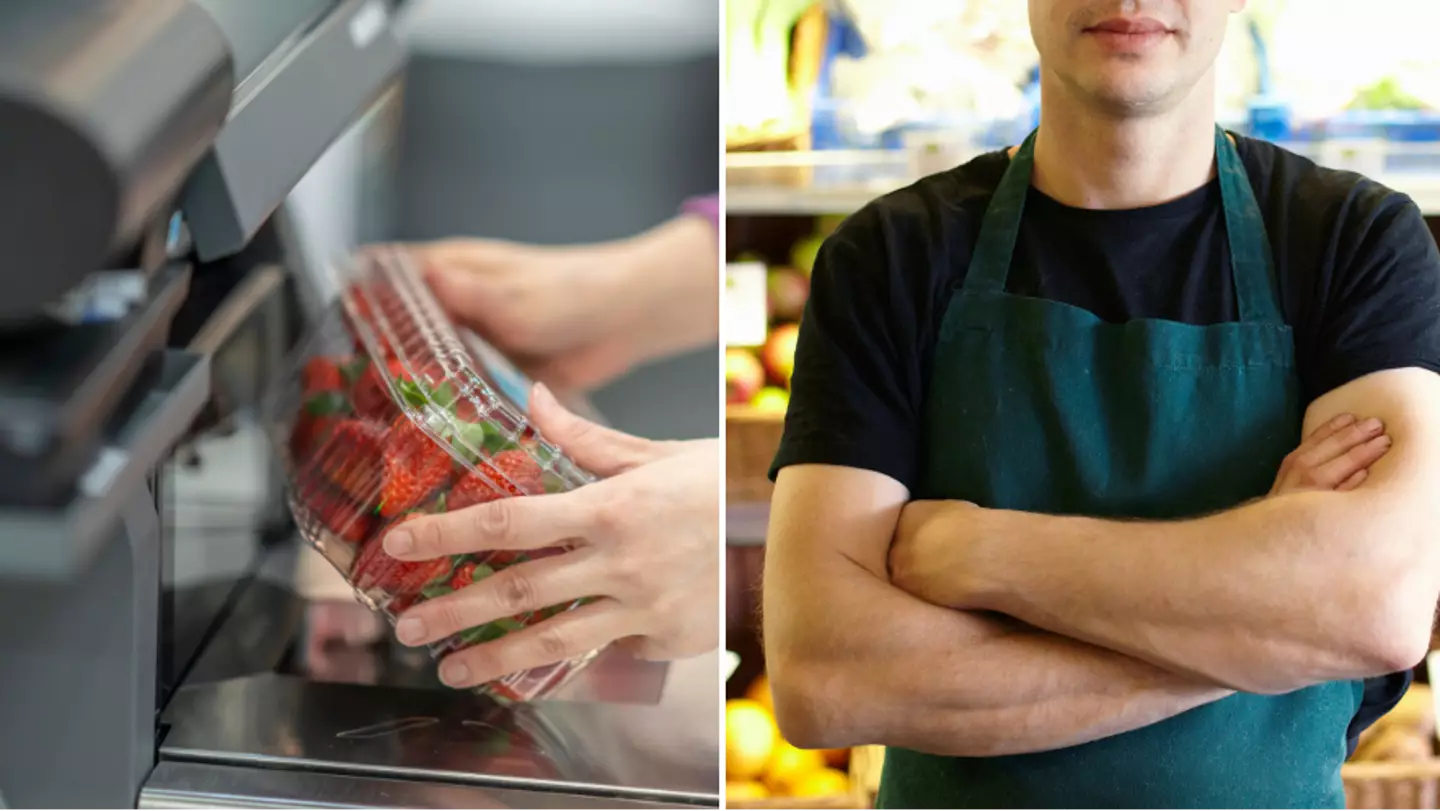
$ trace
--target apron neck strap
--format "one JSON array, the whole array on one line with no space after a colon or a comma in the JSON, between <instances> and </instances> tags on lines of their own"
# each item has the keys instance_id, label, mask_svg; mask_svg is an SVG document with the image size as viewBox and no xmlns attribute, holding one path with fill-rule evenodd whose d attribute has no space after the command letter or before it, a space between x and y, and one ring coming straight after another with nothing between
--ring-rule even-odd
<instances>
[{"instance_id":1,"label":"apron neck strap","mask_svg":"<svg viewBox=\"0 0 1440 811\"><path fill-rule=\"evenodd\" d=\"M1216 126L1217 171L1220 187L1232 267L1232 274L1239 313L1241 321L1284 324L1278 300L1272 254L1261 211L1238 151L1223 129Z\"/></svg>"},{"instance_id":2,"label":"apron neck strap","mask_svg":"<svg viewBox=\"0 0 1440 811\"><path fill-rule=\"evenodd\" d=\"M1216 127L1217 168L1235 291L1240 319L1248 322L1283 323L1275 287L1272 256L1261 213L1238 152L1222 128ZM1004 293L1034 165L1034 145L1037 133L1032 132L1016 152L986 210L964 284L966 291Z\"/></svg>"}]
</instances>

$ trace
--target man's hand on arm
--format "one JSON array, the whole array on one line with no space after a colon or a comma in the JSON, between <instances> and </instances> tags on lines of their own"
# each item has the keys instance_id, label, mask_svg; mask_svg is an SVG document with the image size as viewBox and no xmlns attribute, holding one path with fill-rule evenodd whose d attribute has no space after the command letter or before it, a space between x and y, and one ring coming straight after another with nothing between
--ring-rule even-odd
<instances>
[{"instance_id":1,"label":"man's hand on arm","mask_svg":"<svg viewBox=\"0 0 1440 811\"><path fill-rule=\"evenodd\" d=\"M1361 678L1406 669L1425 656L1440 585L1440 545L1434 541L1440 505L1440 376L1421 369L1400 369L1367 375L1317 400L1307 412L1306 434L1344 413L1379 418L1393 443L1361 482L1334 489L1298 488L1212 516L1177 522L1120 522L981 509L958 503L919 503L908 507L896 553L898 582L934 603L959 608L999 611L1035 626L1138 657L1159 667L1250 692L1284 692L1329 680Z\"/></svg>"},{"instance_id":2,"label":"man's hand on arm","mask_svg":"<svg viewBox=\"0 0 1440 811\"><path fill-rule=\"evenodd\" d=\"M820 748L879 743L951 756L988 756L1034 752L1071 746L1147 726L1230 694L1226 689L1184 677L1124 655L996 617L934 606L904 592L887 581L886 559L897 520L909 495L903 485L879 473L833 466L799 465L782 470L773 500L764 576L764 637L768 670L782 732L797 745Z\"/></svg>"}]
</instances>

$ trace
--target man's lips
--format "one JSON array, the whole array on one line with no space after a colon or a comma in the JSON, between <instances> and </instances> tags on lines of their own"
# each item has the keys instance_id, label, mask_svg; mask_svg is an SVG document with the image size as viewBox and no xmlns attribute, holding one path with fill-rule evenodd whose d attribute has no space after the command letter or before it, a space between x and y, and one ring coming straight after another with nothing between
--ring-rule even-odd
<instances>
[{"instance_id":1,"label":"man's lips","mask_svg":"<svg viewBox=\"0 0 1440 811\"><path fill-rule=\"evenodd\" d=\"M1135 36L1143 36L1169 33L1169 28L1162 23L1151 18L1113 18L1085 28L1086 33L1098 33Z\"/></svg>"}]
</instances>

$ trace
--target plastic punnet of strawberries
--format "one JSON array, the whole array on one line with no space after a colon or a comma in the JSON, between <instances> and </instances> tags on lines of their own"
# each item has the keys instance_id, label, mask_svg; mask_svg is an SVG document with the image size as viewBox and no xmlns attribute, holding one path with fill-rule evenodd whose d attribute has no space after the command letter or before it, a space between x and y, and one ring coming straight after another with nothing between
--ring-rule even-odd
<instances>
[{"instance_id":1,"label":"plastic punnet of strawberries","mask_svg":"<svg viewBox=\"0 0 1440 811\"><path fill-rule=\"evenodd\" d=\"M390 529L419 515L459 509L499 499L570 490L591 480L528 426L523 412L493 387L454 327L446 321L418 278L394 263L371 262L348 289L301 351L295 377L275 400L281 454L287 462L290 505L304 538L344 573L362 601L395 620L406 608L475 583L510 565L564 551L491 552L419 562L400 562L385 553L381 542ZM480 688L501 700L529 701L557 688L591 656L509 676ZM581 601L473 627L430 648L436 656L495 639L580 605Z\"/></svg>"}]
</instances>

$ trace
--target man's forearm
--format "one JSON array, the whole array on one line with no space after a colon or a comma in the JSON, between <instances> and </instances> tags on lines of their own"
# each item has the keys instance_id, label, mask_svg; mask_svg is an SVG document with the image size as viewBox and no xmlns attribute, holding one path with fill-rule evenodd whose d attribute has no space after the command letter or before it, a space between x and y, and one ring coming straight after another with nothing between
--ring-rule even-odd
<instances>
[{"instance_id":1,"label":"man's forearm","mask_svg":"<svg viewBox=\"0 0 1440 811\"><path fill-rule=\"evenodd\" d=\"M828 748L877 743L950 756L990 756L1044 751L1076 745L1147 726L1230 694L1226 689L1189 679L1115 652L983 614L956 611L930 606L856 566L852 572L811 572L765 590L765 634L768 668L782 731L798 745Z\"/></svg>"},{"instance_id":2,"label":"man's forearm","mask_svg":"<svg viewBox=\"0 0 1440 811\"><path fill-rule=\"evenodd\" d=\"M973 555L966 590L953 604L1004 612L1036 626L1120 651L1165 668L1254 692L1282 692L1325 681L1365 677L1413 666L1414 635L1399 626L1416 624L1398 614L1416 610L1409 578L1431 562L1398 555L1406 546L1387 522L1368 514L1355 494L1305 492L1268 499L1209 517L1169 523L1111 521L972 509L955 520L981 520L984 536Z\"/></svg>"}]
</instances>

